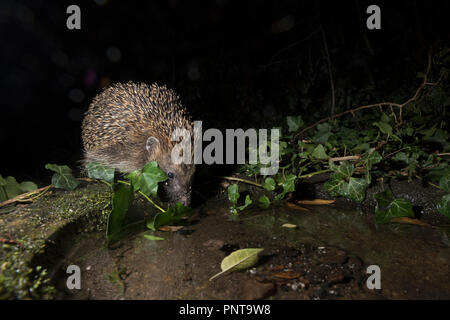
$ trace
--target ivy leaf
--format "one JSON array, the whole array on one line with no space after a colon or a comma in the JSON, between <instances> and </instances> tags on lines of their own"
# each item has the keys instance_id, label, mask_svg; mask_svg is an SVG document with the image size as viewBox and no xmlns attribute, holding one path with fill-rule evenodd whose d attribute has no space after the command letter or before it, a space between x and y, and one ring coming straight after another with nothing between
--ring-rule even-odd
<instances>
[{"instance_id":1,"label":"ivy leaf","mask_svg":"<svg viewBox=\"0 0 450 320\"><path fill-rule=\"evenodd\" d=\"M38 188L36 184L33 182L29 181L25 181L21 183L20 184L19 186L22 192L23 193L32 191L37 189Z\"/></svg>"},{"instance_id":2,"label":"ivy leaf","mask_svg":"<svg viewBox=\"0 0 450 320\"><path fill-rule=\"evenodd\" d=\"M365 192L368 185L366 180L362 178L357 178L351 177L347 185L343 195L349 197L349 198L360 202L364 200L365 196Z\"/></svg>"},{"instance_id":3,"label":"ivy leaf","mask_svg":"<svg viewBox=\"0 0 450 320\"><path fill-rule=\"evenodd\" d=\"M273 191L275 188L275 180L272 178L266 178L263 184L262 183L263 188L267 190L268 191Z\"/></svg>"},{"instance_id":4,"label":"ivy leaf","mask_svg":"<svg viewBox=\"0 0 450 320\"><path fill-rule=\"evenodd\" d=\"M192 208L185 206L179 202L178 202L171 206L164 212L157 214L151 222L147 223L147 227L155 231L161 227L165 225L172 225L180 221Z\"/></svg>"},{"instance_id":5,"label":"ivy leaf","mask_svg":"<svg viewBox=\"0 0 450 320\"><path fill-rule=\"evenodd\" d=\"M327 159L328 157L328 156L325 151L325 149L322 144L319 144L314 150L311 155L312 158L321 159Z\"/></svg>"},{"instance_id":6,"label":"ivy leaf","mask_svg":"<svg viewBox=\"0 0 450 320\"><path fill-rule=\"evenodd\" d=\"M144 194L149 195L156 196L158 189L158 183L167 180L167 176L158 166L156 160L151 162L147 163L141 171L135 171L131 173L127 176L130 180L134 186L134 191L141 190Z\"/></svg>"},{"instance_id":7,"label":"ivy leaf","mask_svg":"<svg viewBox=\"0 0 450 320\"><path fill-rule=\"evenodd\" d=\"M250 195L247 194L246 196L244 205L236 207L241 211L243 210L247 207L251 204L252 204L252 199L251 201Z\"/></svg>"},{"instance_id":8,"label":"ivy leaf","mask_svg":"<svg viewBox=\"0 0 450 320\"><path fill-rule=\"evenodd\" d=\"M378 193L374 195L375 200L377 201L377 205L375 213L376 215L376 223L386 223L390 222L393 218L404 217L414 217L414 213L413 211L411 202L409 200L401 199L393 199L392 192L388 189L383 192Z\"/></svg>"},{"instance_id":9,"label":"ivy leaf","mask_svg":"<svg viewBox=\"0 0 450 320\"><path fill-rule=\"evenodd\" d=\"M328 142L328 141L333 135L331 126L327 123L322 123L317 126L317 130L312 139L313 142L316 143L320 144Z\"/></svg>"},{"instance_id":10,"label":"ivy leaf","mask_svg":"<svg viewBox=\"0 0 450 320\"><path fill-rule=\"evenodd\" d=\"M60 188L66 190L74 190L80 183L74 178L72 174L72 170L66 165L46 164L45 168L53 171L56 173L52 177L52 185L57 188Z\"/></svg>"},{"instance_id":11,"label":"ivy leaf","mask_svg":"<svg viewBox=\"0 0 450 320\"><path fill-rule=\"evenodd\" d=\"M282 192L275 197L276 200L280 200L283 199L286 194L287 193L295 191L295 189L296 175L290 174L286 176L279 182L277 183L283 188Z\"/></svg>"},{"instance_id":12,"label":"ivy leaf","mask_svg":"<svg viewBox=\"0 0 450 320\"><path fill-rule=\"evenodd\" d=\"M388 207L394 199L392 193L390 189L386 189L385 191L374 194L374 196L373 196L377 203L376 211L377 210L387 210Z\"/></svg>"},{"instance_id":13,"label":"ivy leaf","mask_svg":"<svg viewBox=\"0 0 450 320\"><path fill-rule=\"evenodd\" d=\"M113 183L114 179L114 168L111 168L99 163L93 162L91 162L86 165L86 168L88 172L88 178L103 180L110 183Z\"/></svg>"},{"instance_id":14,"label":"ivy leaf","mask_svg":"<svg viewBox=\"0 0 450 320\"><path fill-rule=\"evenodd\" d=\"M411 201L404 199L396 199L392 202L391 207L391 211L393 216L396 217L414 217L414 214Z\"/></svg>"},{"instance_id":15,"label":"ivy leaf","mask_svg":"<svg viewBox=\"0 0 450 320\"><path fill-rule=\"evenodd\" d=\"M450 174L449 174L440 178L439 184L441 188L442 189L447 192L450 192Z\"/></svg>"},{"instance_id":16,"label":"ivy leaf","mask_svg":"<svg viewBox=\"0 0 450 320\"><path fill-rule=\"evenodd\" d=\"M260 206L261 207L265 209L269 207L270 205L270 199L266 196L261 196L258 201L258 202Z\"/></svg>"},{"instance_id":17,"label":"ivy leaf","mask_svg":"<svg viewBox=\"0 0 450 320\"><path fill-rule=\"evenodd\" d=\"M392 127L386 122L374 122L373 125L378 127L379 129L383 134L392 135Z\"/></svg>"},{"instance_id":18,"label":"ivy leaf","mask_svg":"<svg viewBox=\"0 0 450 320\"><path fill-rule=\"evenodd\" d=\"M236 205L238 198L239 200L240 195L238 191L238 185L236 184L230 184L232 185L228 186L227 191L229 201L234 205L232 206Z\"/></svg>"},{"instance_id":19,"label":"ivy leaf","mask_svg":"<svg viewBox=\"0 0 450 320\"><path fill-rule=\"evenodd\" d=\"M346 161L345 161L340 165L338 166L333 163L330 163L330 169L334 171L333 175L332 173L332 177L333 179L337 179L339 180L348 178L352 176L354 172L354 165Z\"/></svg>"},{"instance_id":20,"label":"ivy leaf","mask_svg":"<svg viewBox=\"0 0 450 320\"><path fill-rule=\"evenodd\" d=\"M112 209L108 217L107 230L106 236L109 241L115 240L120 231L120 230L125 219L126 214L131 203L134 197L133 187L122 184L118 184L116 187L112 196Z\"/></svg>"},{"instance_id":21,"label":"ivy leaf","mask_svg":"<svg viewBox=\"0 0 450 320\"><path fill-rule=\"evenodd\" d=\"M336 197L344 194L345 192L345 184L346 184L345 180L341 179L342 180L336 179L329 179L331 180L325 182L324 185L324 189L328 191L331 196Z\"/></svg>"},{"instance_id":22,"label":"ivy leaf","mask_svg":"<svg viewBox=\"0 0 450 320\"><path fill-rule=\"evenodd\" d=\"M324 188L329 192L331 196L342 196L347 197L356 201L360 201L364 200L365 196L365 192L369 184L368 178L358 178L352 177L354 170L353 164L347 162L343 162L339 167L330 162L330 168L335 172L330 176L330 180L324 183Z\"/></svg>"},{"instance_id":23,"label":"ivy leaf","mask_svg":"<svg viewBox=\"0 0 450 320\"><path fill-rule=\"evenodd\" d=\"M127 177L130 181L133 186L133 188L135 192L139 190L140 188L140 183L141 171L139 170L135 170L127 175Z\"/></svg>"},{"instance_id":24,"label":"ivy leaf","mask_svg":"<svg viewBox=\"0 0 450 320\"><path fill-rule=\"evenodd\" d=\"M15 197L23 193L32 191L37 189L37 185L30 181L25 181L19 184L13 176L9 176L5 179L0 174L0 202L2 202Z\"/></svg>"},{"instance_id":25,"label":"ivy leaf","mask_svg":"<svg viewBox=\"0 0 450 320\"><path fill-rule=\"evenodd\" d=\"M382 159L382 157L378 151L373 151L375 152L367 153L366 153L362 159L363 162L366 168L366 171L370 171L371 170L373 165L379 163Z\"/></svg>"},{"instance_id":26,"label":"ivy leaf","mask_svg":"<svg viewBox=\"0 0 450 320\"><path fill-rule=\"evenodd\" d=\"M442 214L450 218L450 194L446 194L448 195L444 195L438 203L437 206L437 210Z\"/></svg>"},{"instance_id":27,"label":"ivy leaf","mask_svg":"<svg viewBox=\"0 0 450 320\"><path fill-rule=\"evenodd\" d=\"M295 132L299 130L303 125L304 123L300 115L296 117L291 116L287 116L287 120L288 130L290 132Z\"/></svg>"}]
</instances>

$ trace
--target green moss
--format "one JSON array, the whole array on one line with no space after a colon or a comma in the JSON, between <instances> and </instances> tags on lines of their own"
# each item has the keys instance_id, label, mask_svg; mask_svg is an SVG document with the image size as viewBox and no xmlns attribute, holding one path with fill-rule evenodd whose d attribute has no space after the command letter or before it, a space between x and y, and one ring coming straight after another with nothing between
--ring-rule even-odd
<instances>
[{"instance_id":1,"label":"green moss","mask_svg":"<svg viewBox=\"0 0 450 320\"><path fill-rule=\"evenodd\" d=\"M54 292L54 288L49 283L50 279L48 277L47 270L41 266L29 267L24 257L24 250L14 245L2 244L0 246L0 259L2 263L0 266L0 300L9 299L42 299L51 298Z\"/></svg>"},{"instance_id":2,"label":"green moss","mask_svg":"<svg viewBox=\"0 0 450 320\"><path fill-rule=\"evenodd\" d=\"M105 229L107 217L111 209L111 191L105 186L101 184L90 184L83 188L79 188L73 191L53 190L38 200L30 204L17 206L15 210L0 216L0 238L12 240L12 244L0 243L0 299L44 299L51 298L55 290L51 285L46 268L35 261L48 261L38 258L46 256L46 242L55 243L54 239L60 236L66 236L68 232L81 232L100 231ZM71 228L67 228L70 224Z\"/></svg>"}]
</instances>

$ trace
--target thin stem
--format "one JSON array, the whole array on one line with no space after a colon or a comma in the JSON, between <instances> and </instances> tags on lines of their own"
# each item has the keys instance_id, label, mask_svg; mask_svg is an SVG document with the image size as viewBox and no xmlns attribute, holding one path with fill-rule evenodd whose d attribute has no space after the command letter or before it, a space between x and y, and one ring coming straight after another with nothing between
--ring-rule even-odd
<instances>
[{"instance_id":1,"label":"thin stem","mask_svg":"<svg viewBox=\"0 0 450 320\"><path fill-rule=\"evenodd\" d=\"M443 189L439 186L435 184L428 181L427 180L427 184L428 184L438 189L442 190ZM417 175L415 175L416 177L417 178L421 180L423 180L423 178Z\"/></svg>"},{"instance_id":2,"label":"thin stem","mask_svg":"<svg viewBox=\"0 0 450 320\"><path fill-rule=\"evenodd\" d=\"M318 174L330 172L333 170L330 169L326 169L322 170L315 172L303 175L298 177L300 179L310 178L311 177Z\"/></svg>"},{"instance_id":3,"label":"thin stem","mask_svg":"<svg viewBox=\"0 0 450 320\"><path fill-rule=\"evenodd\" d=\"M263 188L263 186L261 184L251 181L239 178L233 177L223 176L218 177L227 180L240 182L252 185Z\"/></svg>"},{"instance_id":4,"label":"thin stem","mask_svg":"<svg viewBox=\"0 0 450 320\"><path fill-rule=\"evenodd\" d=\"M158 209L162 212L165 213L166 211L162 208L159 206L144 193L140 190L137 192L140 194L148 201ZM117 182L130 186L132 185L128 182L121 180L117 180Z\"/></svg>"}]
</instances>

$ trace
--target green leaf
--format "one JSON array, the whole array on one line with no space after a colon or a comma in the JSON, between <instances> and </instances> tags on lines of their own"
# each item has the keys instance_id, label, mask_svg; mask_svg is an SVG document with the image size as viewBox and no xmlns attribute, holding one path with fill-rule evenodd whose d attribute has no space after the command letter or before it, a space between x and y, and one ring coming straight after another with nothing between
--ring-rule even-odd
<instances>
[{"instance_id":1,"label":"green leaf","mask_svg":"<svg viewBox=\"0 0 450 320\"><path fill-rule=\"evenodd\" d=\"M312 138L313 143L322 144L327 142L331 139L329 138L334 136L331 130L333 128L327 123L322 123L317 126L317 130Z\"/></svg>"},{"instance_id":2,"label":"green leaf","mask_svg":"<svg viewBox=\"0 0 450 320\"><path fill-rule=\"evenodd\" d=\"M376 215L376 223L386 223L390 222L393 218L402 217L414 217L414 213L413 211L411 202L409 200L401 199L393 199L392 192L388 189L383 192L378 193L374 195L375 200L377 201L377 205L375 213Z\"/></svg>"},{"instance_id":3,"label":"green leaf","mask_svg":"<svg viewBox=\"0 0 450 320\"><path fill-rule=\"evenodd\" d=\"M52 185L57 188L60 188L66 190L74 190L80 183L74 178L72 174L72 170L67 166L66 165L46 164L45 168L54 171L55 173L52 177Z\"/></svg>"},{"instance_id":4,"label":"green leaf","mask_svg":"<svg viewBox=\"0 0 450 320\"><path fill-rule=\"evenodd\" d=\"M304 123L300 115L296 117L291 116L287 116L287 120L288 130L290 132L295 132L299 130L303 125Z\"/></svg>"},{"instance_id":5,"label":"green leaf","mask_svg":"<svg viewBox=\"0 0 450 320\"><path fill-rule=\"evenodd\" d=\"M130 173L126 176L130 181L133 186L135 192L139 190L140 188L140 182L141 172L140 170L136 170Z\"/></svg>"},{"instance_id":6,"label":"green leaf","mask_svg":"<svg viewBox=\"0 0 450 320\"><path fill-rule=\"evenodd\" d=\"M369 179L352 177L354 170L353 164L347 162L343 162L339 167L330 162L330 168L335 172L330 176L330 180L324 183L324 188L329 192L331 196L343 196L359 202L364 200L366 190L369 184Z\"/></svg>"},{"instance_id":7,"label":"green leaf","mask_svg":"<svg viewBox=\"0 0 450 320\"><path fill-rule=\"evenodd\" d=\"M141 190L144 194L156 197L158 189L158 183L168 180L166 174L158 167L157 162L153 161L146 164L142 170L138 170L134 171L127 175L127 177L131 182L133 186L135 191Z\"/></svg>"},{"instance_id":8,"label":"green leaf","mask_svg":"<svg viewBox=\"0 0 450 320\"><path fill-rule=\"evenodd\" d=\"M362 159L367 171L369 171L371 170L373 165L379 163L382 159L382 157L377 150L373 152L369 153L366 153Z\"/></svg>"},{"instance_id":9,"label":"green leaf","mask_svg":"<svg viewBox=\"0 0 450 320\"><path fill-rule=\"evenodd\" d=\"M152 235L144 235L145 238L149 240L156 241L166 240L164 238Z\"/></svg>"},{"instance_id":10,"label":"green leaf","mask_svg":"<svg viewBox=\"0 0 450 320\"><path fill-rule=\"evenodd\" d=\"M386 122L374 122L373 125L378 127L383 134L393 135L392 134L392 127Z\"/></svg>"},{"instance_id":11,"label":"green leaf","mask_svg":"<svg viewBox=\"0 0 450 320\"><path fill-rule=\"evenodd\" d=\"M343 195L348 197L349 198L359 202L363 201L365 197L365 192L368 185L366 180L362 178L357 178L351 177L348 182L346 190L345 190Z\"/></svg>"},{"instance_id":12,"label":"green leaf","mask_svg":"<svg viewBox=\"0 0 450 320\"><path fill-rule=\"evenodd\" d=\"M20 187L20 186L14 177L10 176L9 176L5 179L6 181L6 183L4 187L8 198L9 199L13 198L23 193Z\"/></svg>"},{"instance_id":13,"label":"green leaf","mask_svg":"<svg viewBox=\"0 0 450 320\"><path fill-rule=\"evenodd\" d=\"M116 187L112 196L112 209L109 215L108 220L107 227L107 231L106 235L108 240L114 240L119 233L123 224L127 212L132 201L134 197L133 187L126 185L122 184L118 184Z\"/></svg>"},{"instance_id":14,"label":"green leaf","mask_svg":"<svg viewBox=\"0 0 450 320\"><path fill-rule=\"evenodd\" d=\"M86 166L89 178L103 180L110 183L113 183L114 179L114 168L111 168L99 163L93 162L89 162Z\"/></svg>"},{"instance_id":15,"label":"green leaf","mask_svg":"<svg viewBox=\"0 0 450 320\"><path fill-rule=\"evenodd\" d=\"M246 196L244 205L236 207L241 211L243 210L247 207L251 204L252 204L252 199L251 201L250 195L247 194Z\"/></svg>"},{"instance_id":16,"label":"green leaf","mask_svg":"<svg viewBox=\"0 0 450 320\"><path fill-rule=\"evenodd\" d=\"M391 209L392 215L395 217L414 217L414 214L411 201L404 199L396 199L392 202Z\"/></svg>"},{"instance_id":17,"label":"green leaf","mask_svg":"<svg viewBox=\"0 0 450 320\"><path fill-rule=\"evenodd\" d=\"M23 193L28 192L30 192L37 189L38 188L36 184L33 182L29 181L25 181L21 183L20 184L20 188Z\"/></svg>"},{"instance_id":18,"label":"green leaf","mask_svg":"<svg viewBox=\"0 0 450 320\"><path fill-rule=\"evenodd\" d=\"M328 156L325 151L325 149L322 144L319 144L314 150L311 155L311 157L318 159L327 159L328 157Z\"/></svg>"},{"instance_id":19,"label":"green leaf","mask_svg":"<svg viewBox=\"0 0 450 320\"><path fill-rule=\"evenodd\" d=\"M273 191L275 188L275 180L272 178L266 178L263 184L262 183L263 188L269 191Z\"/></svg>"},{"instance_id":20,"label":"green leaf","mask_svg":"<svg viewBox=\"0 0 450 320\"><path fill-rule=\"evenodd\" d=\"M377 201L377 205L376 210L386 210L387 208L391 203L394 200L393 197L392 193L390 189L386 189L385 191L377 193L373 195L374 199Z\"/></svg>"},{"instance_id":21,"label":"green leaf","mask_svg":"<svg viewBox=\"0 0 450 320\"><path fill-rule=\"evenodd\" d=\"M450 194L446 194L448 195L444 195L438 203L437 206L437 210L442 214L450 218Z\"/></svg>"},{"instance_id":22,"label":"green leaf","mask_svg":"<svg viewBox=\"0 0 450 320\"><path fill-rule=\"evenodd\" d=\"M159 213L155 216L153 220L147 223L147 227L155 231L156 230L165 225L172 225L176 223L190 211L193 210L189 207L185 206L179 202L169 207L165 212Z\"/></svg>"},{"instance_id":23,"label":"green leaf","mask_svg":"<svg viewBox=\"0 0 450 320\"><path fill-rule=\"evenodd\" d=\"M450 174L448 174L446 175L441 177L439 181L440 188L447 192L450 192Z\"/></svg>"},{"instance_id":24,"label":"green leaf","mask_svg":"<svg viewBox=\"0 0 450 320\"><path fill-rule=\"evenodd\" d=\"M265 209L269 207L270 205L270 199L266 196L261 196L258 201L260 206Z\"/></svg>"},{"instance_id":25,"label":"green leaf","mask_svg":"<svg viewBox=\"0 0 450 320\"><path fill-rule=\"evenodd\" d=\"M333 163L330 163L330 169L334 171L333 175L332 173L332 178L335 179L341 180L342 179L348 178L352 176L354 172L354 165L346 161L345 161L340 165L338 166Z\"/></svg>"},{"instance_id":26,"label":"green leaf","mask_svg":"<svg viewBox=\"0 0 450 320\"><path fill-rule=\"evenodd\" d=\"M166 174L158 167L157 162L153 161L148 163L142 170L142 172L138 181L140 190L147 195L156 196L158 189L158 183L168 180Z\"/></svg>"},{"instance_id":27,"label":"green leaf","mask_svg":"<svg viewBox=\"0 0 450 320\"><path fill-rule=\"evenodd\" d=\"M336 197L345 194L346 183L345 180L334 179L330 179L324 183L324 189L328 191L331 196Z\"/></svg>"},{"instance_id":28,"label":"green leaf","mask_svg":"<svg viewBox=\"0 0 450 320\"><path fill-rule=\"evenodd\" d=\"M241 270L249 268L253 266L257 263L259 257L258 256L259 253L265 249L259 248L248 248L246 249L241 249L233 252L222 260L221 267L221 272L215 275L209 279L210 281L221 274L227 271L234 271Z\"/></svg>"},{"instance_id":29,"label":"green leaf","mask_svg":"<svg viewBox=\"0 0 450 320\"><path fill-rule=\"evenodd\" d=\"M232 185L228 186L227 191L229 201L234 205L236 205L238 198L239 200L240 195L238 191L238 185L236 184L230 184Z\"/></svg>"}]
</instances>

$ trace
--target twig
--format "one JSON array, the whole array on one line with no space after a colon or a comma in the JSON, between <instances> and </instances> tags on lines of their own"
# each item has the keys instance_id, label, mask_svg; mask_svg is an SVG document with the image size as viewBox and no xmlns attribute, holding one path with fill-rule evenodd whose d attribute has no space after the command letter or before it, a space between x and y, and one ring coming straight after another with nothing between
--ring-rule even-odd
<instances>
[{"instance_id":1,"label":"twig","mask_svg":"<svg viewBox=\"0 0 450 320\"><path fill-rule=\"evenodd\" d=\"M399 108L399 120L402 121L402 111L403 107L414 101L418 100L418 98L422 91L426 86L435 86L441 83L439 82L428 82L428 75L430 71L431 67L431 52L428 58L428 64L426 72L424 78L423 82L418 88L412 97L403 103L385 102L376 103L362 106L349 110L340 113L320 120L295 134L293 138L297 138L298 136L324 122L329 121L347 114L366 109L377 107L382 108L383 106L394 107Z\"/></svg>"},{"instance_id":2,"label":"twig","mask_svg":"<svg viewBox=\"0 0 450 320\"><path fill-rule=\"evenodd\" d=\"M329 54L327 42L326 38L325 33L322 27L321 26L321 31L324 47L325 55L328 67L328 69L330 80L332 98L331 101L331 107L330 114L333 115L335 110L335 93L333 77L332 73L331 60Z\"/></svg>"},{"instance_id":3,"label":"twig","mask_svg":"<svg viewBox=\"0 0 450 320\"><path fill-rule=\"evenodd\" d=\"M440 190L441 190L443 189L439 186L435 184L428 181L427 180L427 184L428 184ZM423 181L423 178L417 175L415 175L416 179L417 177L418 179Z\"/></svg>"},{"instance_id":4,"label":"twig","mask_svg":"<svg viewBox=\"0 0 450 320\"><path fill-rule=\"evenodd\" d=\"M227 180L240 182L256 186L262 188L264 187L260 184L252 181L239 178L234 177L222 176L221 176L217 178L225 179Z\"/></svg>"},{"instance_id":5,"label":"twig","mask_svg":"<svg viewBox=\"0 0 450 320\"><path fill-rule=\"evenodd\" d=\"M357 160L361 159L361 155L353 155L351 156L347 156L339 157L329 158L328 161L331 162L343 161L350 160Z\"/></svg>"},{"instance_id":6,"label":"twig","mask_svg":"<svg viewBox=\"0 0 450 320\"><path fill-rule=\"evenodd\" d=\"M304 179L309 178L316 175L329 172L333 171L330 169L325 169L323 170L322 170L315 172L299 176L298 178L300 179Z\"/></svg>"},{"instance_id":7,"label":"twig","mask_svg":"<svg viewBox=\"0 0 450 320\"><path fill-rule=\"evenodd\" d=\"M8 200L4 201L0 203L0 207L2 207L11 204L29 197L33 195L47 190L52 187L54 186L50 185L25 193L21 194L15 197Z\"/></svg>"},{"instance_id":8,"label":"twig","mask_svg":"<svg viewBox=\"0 0 450 320\"><path fill-rule=\"evenodd\" d=\"M0 243L8 244L12 244L16 245L21 248L23 248L23 244L15 240L10 239L0 238Z\"/></svg>"}]
</instances>

